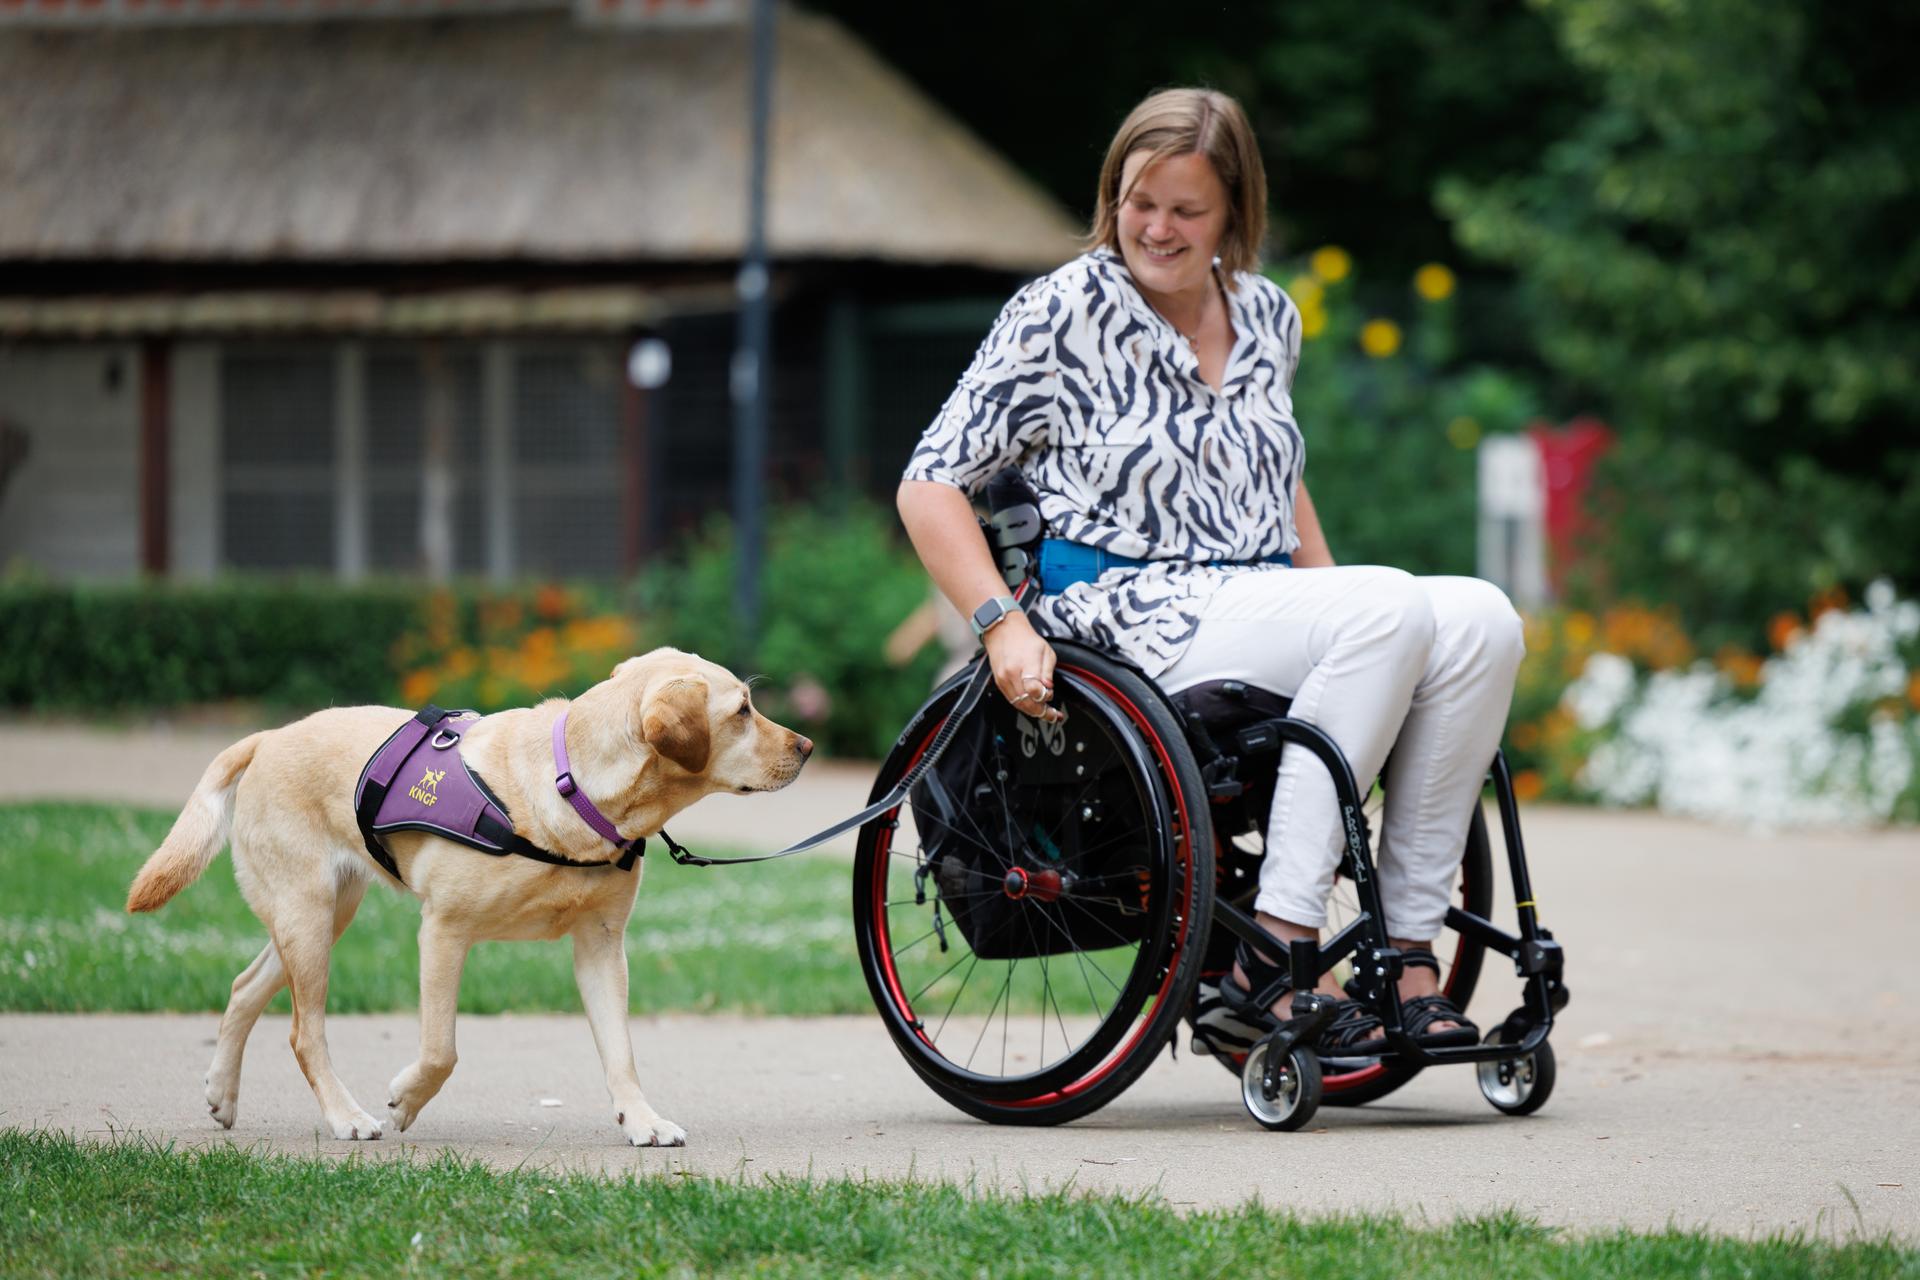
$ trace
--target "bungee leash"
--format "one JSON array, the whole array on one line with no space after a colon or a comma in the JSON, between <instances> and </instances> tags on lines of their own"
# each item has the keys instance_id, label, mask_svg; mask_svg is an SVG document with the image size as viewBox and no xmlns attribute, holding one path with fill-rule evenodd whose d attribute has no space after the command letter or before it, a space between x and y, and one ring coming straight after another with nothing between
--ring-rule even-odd
<instances>
[{"instance_id":1,"label":"bungee leash","mask_svg":"<svg viewBox=\"0 0 1920 1280\"><path fill-rule=\"evenodd\" d=\"M693 866L739 865L774 860L810 850L841 834L864 825L899 805L918 781L938 760L956 735L960 726L980 702L992 680L991 667L983 655L975 660L973 671L957 703L925 752L885 796L853 815L805 839L775 853L741 858L711 858L692 853L675 841L662 829L659 834L666 844L671 858L680 865Z\"/></svg>"}]
</instances>

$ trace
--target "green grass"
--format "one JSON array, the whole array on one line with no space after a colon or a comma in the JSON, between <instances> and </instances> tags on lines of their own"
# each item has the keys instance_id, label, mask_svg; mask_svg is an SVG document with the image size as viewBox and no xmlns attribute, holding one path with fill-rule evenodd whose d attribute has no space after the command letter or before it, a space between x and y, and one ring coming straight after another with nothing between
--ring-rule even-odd
<instances>
[{"instance_id":1,"label":"green grass","mask_svg":"<svg viewBox=\"0 0 1920 1280\"><path fill-rule=\"evenodd\" d=\"M1917 1277L1920 1253L1885 1240L1829 1244L1795 1236L1743 1241L1676 1231L1568 1237L1509 1212L1434 1228L1387 1217L1298 1218L1260 1206L1184 1214L1152 1196L987 1193L949 1184L889 1184L839 1180L567 1175L498 1171L452 1156L421 1161L263 1157L226 1147L186 1153L139 1142L79 1143L62 1135L0 1131L0 1274L484 1274L505 1276L678 1275L1181 1276L1422 1277Z\"/></svg>"},{"instance_id":2,"label":"green grass","mask_svg":"<svg viewBox=\"0 0 1920 1280\"><path fill-rule=\"evenodd\" d=\"M124 909L127 884L167 831L174 814L108 806L27 803L0 807L0 1012L218 1010L224 1007L233 978L265 945L265 933L236 889L230 862L223 853L199 880L156 914L129 917ZM684 868L650 848L645 879L628 933L632 1008L639 1013L679 1010L793 1014L870 1013L873 1007L857 962L851 924L849 860L829 855L809 855L743 868ZM337 1013L418 1008L418 904L413 898L376 883L335 951L328 1006ZM472 953L461 984L460 1009L472 1013L579 1009L568 942L481 943ZM272 1008L287 1009L284 991Z\"/></svg>"}]
</instances>

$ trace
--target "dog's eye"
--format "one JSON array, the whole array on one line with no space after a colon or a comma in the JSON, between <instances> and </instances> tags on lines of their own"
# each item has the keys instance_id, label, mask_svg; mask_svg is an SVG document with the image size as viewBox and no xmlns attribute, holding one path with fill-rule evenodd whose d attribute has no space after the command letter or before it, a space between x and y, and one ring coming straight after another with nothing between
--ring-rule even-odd
<instances>
[{"instance_id":1,"label":"dog's eye","mask_svg":"<svg viewBox=\"0 0 1920 1280\"><path fill-rule=\"evenodd\" d=\"M743 703L736 714L742 717L750 716L751 708L750 703Z\"/></svg>"}]
</instances>

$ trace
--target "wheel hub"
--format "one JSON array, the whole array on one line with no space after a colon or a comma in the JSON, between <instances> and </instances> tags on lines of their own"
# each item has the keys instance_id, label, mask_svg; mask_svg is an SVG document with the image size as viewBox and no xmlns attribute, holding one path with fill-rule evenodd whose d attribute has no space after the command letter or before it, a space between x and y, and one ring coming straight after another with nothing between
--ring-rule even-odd
<instances>
[{"instance_id":1,"label":"wheel hub","mask_svg":"<svg viewBox=\"0 0 1920 1280\"><path fill-rule=\"evenodd\" d=\"M1022 868L1016 867L1009 870L1003 878L1003 891L1008 898L1017 901L1030 896L1039 901L1051 903L1060 897L1064 884L1061 874L1053 870L1041 870L1030 873Z\"/></svg>"}]
</instances>

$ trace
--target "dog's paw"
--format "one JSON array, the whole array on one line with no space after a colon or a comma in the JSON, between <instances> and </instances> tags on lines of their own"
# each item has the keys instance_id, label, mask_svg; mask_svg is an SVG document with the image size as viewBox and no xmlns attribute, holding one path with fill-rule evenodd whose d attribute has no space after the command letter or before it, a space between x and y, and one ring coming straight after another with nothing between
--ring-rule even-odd
<instances>
[{"instance_id":1,"label":"dog's paw","mask_svg":"<svg viewBox=\"0 0 1920 1280\"><path fill-rule=\"evenodd\" d=\"M397 1132L405 1132L419 1115L419 1109L396 1099L390 1099L387 1104L388 1112L387 1122Z\"/></svg>"},{"instance_id":2,"label":"dog's paw","mask_svg":"<svg viewBox=\"0 0 1920 1280\"><path fill-rule=\"evenodd\" d=\"M215 1083L210 1076L207 1081L205 1095L211 1116L225 1129L231 1129L237 1117L237 1090L230 1085Z\"/></svg>"},{"instance_id":3,"label":"dog's paw","mask_svg":"<svg viewBox=\"0 0 1920 1280\"><path fill-rule=\"evenodd\" d=\"M629 1113L618 1113L616 1119L630 1145L645 1147L686 1146L686 1133L683 1128L669 1120L654 1114L634 1115L630 1122Z\"/></svg>"},{"instance_id":4,"label":"dog's paw","mask_svg":"<svg viewBox=\"0 0 1920 1280\"><path fill-rule=\"evenodd\" d=\"M330 1120L329 1125L335 1139L346 1141L379 1140L383 1132L382 1123L362 1111L357 1111L341 1120Z\"/></svg>"},{"instance_id":5,"label":"dog's paw","mask_svg":"<svg viewBox=\"0 0 1920 1280\"><path fill-rule=\"evenodd\" d=\"M429 1070L416 1061L398 1073L390 1083L388 1100L389 1120L396 1132L403 1132L413 1123L425 1106L438 1092L450 1074L451 1065Z\"/></svg>"}]
</instances>

